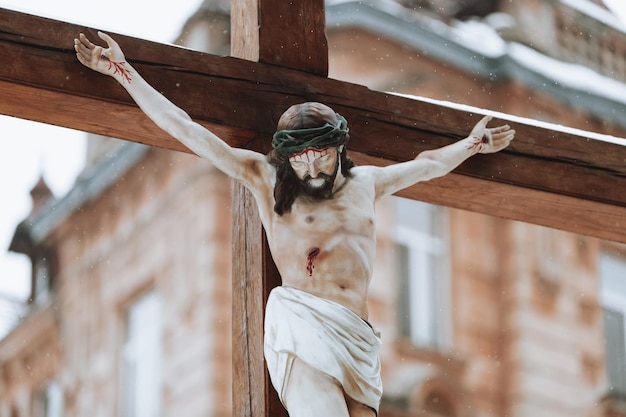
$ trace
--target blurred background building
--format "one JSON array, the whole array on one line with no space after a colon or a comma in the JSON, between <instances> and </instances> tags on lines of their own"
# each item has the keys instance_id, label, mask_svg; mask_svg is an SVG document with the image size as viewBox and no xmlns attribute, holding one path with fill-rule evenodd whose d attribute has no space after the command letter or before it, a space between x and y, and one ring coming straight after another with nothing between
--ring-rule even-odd
<instances>
[{"instance_id":1,"label":"blurred background building","mask_svg":"<svg viewBox=\"0 0 626 417\"><path fill-rule=\"evenodd\" d=\"M192 155L150 148L132 143L94 136L89 138L87 164L70 193L55 201L43 180L32 190L33 212L17 227L10 249L32 260L32 295L27 306L11 301L9 315L20 318L0 341L0 417L118 416L122 417L231 416L231 296L231 219L230 181L208 163ZM380 417L517 417L626 416L626 380L624 318L626 314L626 245L527 224L393 197L378 204L378 261L370 292L371 321L382 329L384 394ZM460 0L328 1L327 12L330 76L376 89L460 103L626 138L626 28L600 0L464 1ZM177 42L191 48L223 55L229 54L229 1L209 0L189 19Z\"/></svg>"}]
</instances>

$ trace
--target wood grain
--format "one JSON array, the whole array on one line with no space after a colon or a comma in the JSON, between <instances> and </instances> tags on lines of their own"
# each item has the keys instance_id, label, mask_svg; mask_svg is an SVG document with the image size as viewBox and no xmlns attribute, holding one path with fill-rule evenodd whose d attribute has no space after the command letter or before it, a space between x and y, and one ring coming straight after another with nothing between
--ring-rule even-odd
<instances>
[{"instance_id":1,"label":"wood grain","mask_svg":"<svg viewBox=\"0 0 626 417\"><path fill-rule=\"evenodd\" d=\"M349 120L351 132L350 149L367 156L368 163L380 165L407 160L423 150L439 147L465 136L481 115L418 100L372 91L367 88L280 66L228 57L220 57L115 35L131 61L151 84L184 109L196 120L213 130L231 145L266 152L277 118L290 104L313 99L329 104ZM518 134L510 148L496 155L473 157L457 169L454 192L429 194L435 187L418 187L419 191L406 191L429 201L436 200L441 204L534 223L539 216L544 225L602 238L626 241L626 230L621 222L616 225L615 216L626 208L626 146L595 140L592 134L573 135L558 128L542 128L529 123L509 121ZM0 113L45 122L181 151L179 143L160 132L138 110L124 90L112 80L84 68L76 61L72 49L73 38L82 31L95 38L93 29L0 9L0 53L8 65L0 66ZM519 195L522 188L526 196L514 210L489 203L507 195ZM508 121L505 115L492 124Z\"/></svg>"},{"instance_id":2,"label":"wood grain","mask_svg":"<svg viewBox=\"0 0 626 417\"><path fill-rule=\"evenodd\" d=\"M252 194L239 184L233 184L234 232L235 245L233 249L234 291L236 301L233 306L233 322L238 324L233 330L234 344L239 345L233 356L233 404L241 402L234 407L233 415L239 417L287 417L288 415L271 383L264 361L263 344L265 307L270 291L281 283L280 275L271 257L267 241ZM233 37L232 55L242 58L271 63L298 70L310 67L318 74L327 75L327 52L325 40L320 43L316 37L311 41L302 41L311 37L309 33L324 32L323 0L305 0L288 2L271 0L236 0L230 4L235 12L231 16L231 26L236 28ZM292 23L285 32L284 20ZM310 60L324 56L312 66Z\"/></svg>"}]
</instances>

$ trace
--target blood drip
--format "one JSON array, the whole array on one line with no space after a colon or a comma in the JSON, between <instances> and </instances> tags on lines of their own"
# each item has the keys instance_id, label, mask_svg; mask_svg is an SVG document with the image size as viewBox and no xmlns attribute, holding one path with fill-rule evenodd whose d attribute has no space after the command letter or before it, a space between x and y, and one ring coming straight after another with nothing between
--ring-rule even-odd
<instances>
[{"instance_id":1,"label":"blood drip","mask_svg":"<svg viewBox=\"0 0 626 417\"><path fill-rule=\"evenodd\" d=\"M319 254L320 253L320 249L316 247L314 247L308 252L307 259L307 266L306 268L309 276L312 276L314 265L313 263L315 259Z\"/></svg>"}]
</instances>

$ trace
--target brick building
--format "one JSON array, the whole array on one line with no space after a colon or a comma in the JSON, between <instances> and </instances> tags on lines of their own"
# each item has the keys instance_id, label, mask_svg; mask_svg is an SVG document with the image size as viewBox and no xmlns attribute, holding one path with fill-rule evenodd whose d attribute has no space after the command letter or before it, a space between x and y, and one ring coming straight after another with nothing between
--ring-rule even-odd
<instances>
[{"instance_id":1,"label":"brick building","mask_svg":"<svg viewBox=\"0 0 626 417\"><path fill-rule=\"evenodd\" d=\"M34 211L17 229L10 249L28 255L33 263L32 294L28 315L0 342L0 417L105 416L229 416L231 407L231 296L230 220L230 181L199 157L91 136L85 169L68 195L55 202L42 182L33 193ZM622 245L542 227L391 197L378 205L378 258L370 296L371 320L382 330L384 395L380 417L626 416L626 383L624 321L626 310L626 247ZM459 103L626 138L625 100L619 93L626 90L625 29L601 2L564 0L498 1L386 1L327 3L330 77L362 84L375 89ZM217 54L228 54L229 31L228 1L208 0L188 21L178 42Z\"/></svg>"}]
</instances>

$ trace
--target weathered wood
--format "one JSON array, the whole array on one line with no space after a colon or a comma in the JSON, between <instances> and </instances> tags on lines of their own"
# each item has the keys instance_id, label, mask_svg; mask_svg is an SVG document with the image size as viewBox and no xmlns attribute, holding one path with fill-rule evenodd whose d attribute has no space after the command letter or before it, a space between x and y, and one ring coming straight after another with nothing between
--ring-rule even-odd
<instances>
[{"instance_id":1,"label":"weathered wood","mask_svg":"<svg viewBox=\"0 0 626 417\"><path fill-rule=\"evenodd\" d=\"M275 0L240 0L231 2L232 55L241 58L303 71L323 76L328 75L328 50L325 32L325 23L324 0L293 1Z\"/></svg>"},{"instance_id":2,"label":"weathered wood","mask_svg":"<svg viewBox=\"0 0 626 417\"><path fill-rule=\"evenodd\" d=\"M233 417L261 417L272 416L278 417L287 415L271 385L265 366L263 351L263 327L264 309L270 289L280 284L280 276L271 258L254 199L252 195L240 185L233 182L233 319Z\"/></svg>"},{"instance_id":3,"label":"weathered wood","mask_svg":"<svg viewBox=\"0 0 626 417\"><path fill-rule=\"evenodd\" d=\"M231 58L223 58L120 36L116 36L132 62L149 81L198 121L213 129L231 145L266 151L277 118L288 105L307 99L326 102L349 119L351 130L350 149L368 156L368 161L378 165L406 160L421 151L449 143L466 134L480 116L467 112L369 90L364 87L266 64ZM495 156L476 156L455 171L453 193L443 192L435 186L419 186L408 193L436 203L544 225L603 238L626 242L626 225L617 219L625 208L626 147L518 122L511 122L519 134L510 148ZM0 53L9 65L0 66L0 113L51 123L177 150L181 149L179 144L154 128L136 108L124 90L109 79L85 69L75 60L71 46L76 33L83 30L94 38L94 30L0 9Z\"/></svg>"},{"instance_id":4,"label":"weathered wood","mask_svg":"<svg viewBox=\"0 0 626 417\"><path fill-rule=\"evenodd\" d=\"M234 294L244 294L233 307L233 321L239 323L233 333L234 344L241 340L245 329L246 344L240 342L233 357L234 379L233 393L234 403L241 401L242 407L236 406L232 415L239 417L287 417L287 413L271 384L263 356L263 323L266 302L271 290L280 283L280 276L272 259L253 196L242 185L234 184L233 203L234 208L236 249L233 258L238 274L234 275L233 281L240 288L235 288ZM304 0L287 2L279 0L236 0L232 2L231 25L234 29L232 43L232 56L264 62L298 70L306 70L326 77L328 69L328 55L324 33L324 0ZM241 362L247 362L247 366L238 369Z\"/></svg>"},{"instance_id":5,"label":"weathered wood","mask_svg":"<svg viewBox=\"0 0 626 417\"><path fill-rule=\"evenodd\" d=\"M460 174L452 173L444 177L414 186L398 193L398 196L480 213L491 212L494 216L510 219L522 219L526 222L553 227L584 235L598 236L604 239L626 243L625 228L626 210L622 207L565 196L557 196L548 192L521 187L510 186L506 189L491 181L483 179L476 179L469 184ZM373 162L370 157L357 153L353 158L357 163L364 164ZM473 197L468 200L458 200L460 195Z\"/></svg>"}]
</instances>

